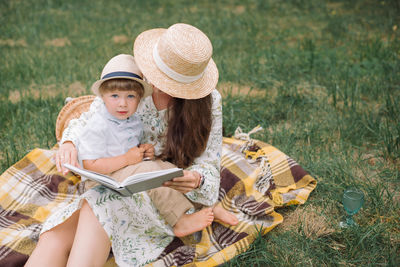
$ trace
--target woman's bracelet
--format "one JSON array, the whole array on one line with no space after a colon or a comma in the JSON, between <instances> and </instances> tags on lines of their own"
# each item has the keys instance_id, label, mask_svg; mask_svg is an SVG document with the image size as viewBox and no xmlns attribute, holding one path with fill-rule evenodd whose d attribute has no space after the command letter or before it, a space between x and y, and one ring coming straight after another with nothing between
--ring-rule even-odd
<instances>
[{"instance_id":1,"label":"woman's bracelet","mask_svg":"<svg viewBox=\"0 0 400 267\"><path fill-rule=\"evenodd\" d=\"M203 175L201 173L200 176L200 180L198 185L197 188L201 188L204 183L205 179Z\"/></svg>"}]
</instances>

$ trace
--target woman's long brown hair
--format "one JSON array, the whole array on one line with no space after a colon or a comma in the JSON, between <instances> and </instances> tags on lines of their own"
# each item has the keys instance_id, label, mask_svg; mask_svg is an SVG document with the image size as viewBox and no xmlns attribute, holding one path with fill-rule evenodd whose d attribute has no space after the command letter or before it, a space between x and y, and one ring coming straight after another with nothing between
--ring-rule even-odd
<instances>
[{"instance_id":1,"label":"woman's long brown hair","mask_svg":"<svg viewBox=\"0 0 400 267\"><path fill-rule=\"evenodd\" d=\"M178 98L174 98L170 101L167 115L168 125L166 136L166 141L164 149L160 157L162 160L166 160L181 168L186 168L192 164L195 158L199 157L205 150L211 129L212 123L212 101L211 94L203 98L192 100Z\"/></svg>"}]
</instances>

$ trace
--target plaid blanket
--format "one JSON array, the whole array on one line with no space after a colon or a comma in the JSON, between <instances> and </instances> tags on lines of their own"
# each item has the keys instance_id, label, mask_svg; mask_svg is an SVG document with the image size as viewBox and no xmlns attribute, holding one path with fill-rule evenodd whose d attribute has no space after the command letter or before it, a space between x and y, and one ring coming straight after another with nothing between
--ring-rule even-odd
<instances>
[{"instance_id":1,"label":"plaid blanket","mask_svg":"<svg viewBox=\"0 0 400 267\"><path fill-rule=\"evenodd\" d=\"M175 238L165 249L157 261L153 262L148 266L214 266L222 263L245 251L260 233L264 235L282 222L284 218L274 209L286 205L303 204L316 186L316 180L292 159L271 145L255 140L252 154L263 155L264 164L266 159L268 164L261 166L259 157L245 158L243 148L247 141L228 138L224 138L221 174L221 184L219 198L225 208L235 213L240 222L235 226L228 226L216 221L201 232L184 238ZM56 169L52 158L56 150L35 149L3 173L0 178L0 266L23 266L36 244L42 223L53 211L70 203L82 190L80 179L72 175L62 176ZM111 256L107 263L108 267L115 265Z\"/></svg>"}]
</instances>

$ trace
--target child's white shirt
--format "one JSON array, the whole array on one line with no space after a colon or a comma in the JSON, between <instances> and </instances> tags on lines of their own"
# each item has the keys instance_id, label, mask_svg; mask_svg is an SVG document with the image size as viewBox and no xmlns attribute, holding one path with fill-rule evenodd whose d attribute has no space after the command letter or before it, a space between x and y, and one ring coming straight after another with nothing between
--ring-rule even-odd
<instances>
[{"instance_id":1,"label":"child's white shirt","mask_svg":"<svg viewBox=\"0 0 400 267\"><path fill-rule=\"evenodd\" d=\"M81 165L83 160L91 160L118 156L126 153L131 148L138 146L143 134L143 125L139 117L135 114L124 120L117 119L108 112L104 104L102 104L101 108L91 117L78 138L77 146L78 150L78 158Z\"/></svg>"}]
</instances>

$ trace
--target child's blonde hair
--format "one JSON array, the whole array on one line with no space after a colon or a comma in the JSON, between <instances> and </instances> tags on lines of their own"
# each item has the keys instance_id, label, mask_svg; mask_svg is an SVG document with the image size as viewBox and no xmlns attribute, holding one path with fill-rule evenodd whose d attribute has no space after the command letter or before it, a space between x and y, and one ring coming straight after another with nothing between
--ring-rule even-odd
<instances>
[{"instance_id":1,"label":"child's blonde hair","mask_svg":"<svg viewBox=\"0 0 400 267\"><path fill-rule=\"evenodd\" d=\"M102 95L109 92L117 90L124 91L135 91L141 99L144 93L144 89L143 85L135 80L120 78L115 78L117 79L112 79L105 81L100 85L99 89L99 93Z\"/></svg>"}]
</instances>

